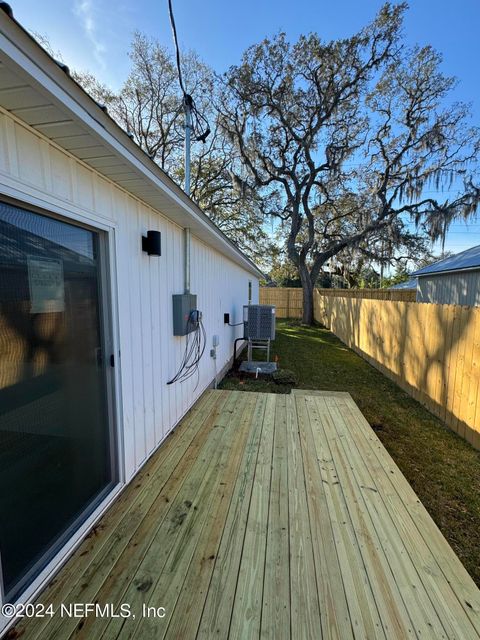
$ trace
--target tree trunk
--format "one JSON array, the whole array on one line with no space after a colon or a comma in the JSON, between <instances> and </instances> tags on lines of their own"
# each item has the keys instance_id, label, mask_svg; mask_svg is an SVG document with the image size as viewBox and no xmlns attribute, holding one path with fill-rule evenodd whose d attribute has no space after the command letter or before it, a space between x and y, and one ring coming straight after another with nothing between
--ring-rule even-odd
<instances>
[{"instance_id":1,"label":"tree trunk","mask_svg":"<svg viewBox=\"0 0 480 640\"><path fill-rule=\"evenodd\" d=\"M303 305L302 324L311 326L314 322L314 289L312 281L306 265L302 265L299 269L300 279L302 284L303 294Z\"/></svg>"}]
</instances>

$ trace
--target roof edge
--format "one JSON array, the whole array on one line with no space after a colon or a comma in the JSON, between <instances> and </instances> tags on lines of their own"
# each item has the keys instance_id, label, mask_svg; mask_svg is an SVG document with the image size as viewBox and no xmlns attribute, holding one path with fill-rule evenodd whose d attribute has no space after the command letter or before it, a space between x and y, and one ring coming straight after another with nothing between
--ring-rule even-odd
<instances>
[{"instance_id":1,"label":"roof edge","mask_svg":"<svg viewBox=\"0 0 480 640\"><path fill-rule=\"evenodd\" d=\"M451 269L443 269L433 270L427 271L423 273L421 271L415 272L412 275L418 278L425 277L432 275L449 274L463 272L473 271L480 270L480 264L475 266L471 266Z\"/></svg>"}]
</instances>

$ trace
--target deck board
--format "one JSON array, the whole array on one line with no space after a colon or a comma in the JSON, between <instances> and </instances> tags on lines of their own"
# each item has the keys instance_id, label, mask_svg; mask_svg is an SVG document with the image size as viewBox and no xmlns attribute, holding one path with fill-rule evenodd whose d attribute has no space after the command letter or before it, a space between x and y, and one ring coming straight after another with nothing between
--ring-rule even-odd
<instances>
[{"instance_id":1,"label":"deck board","mask_svg":"<svg viewBox=\"0 0 480 640\"><path fill-rule=\"evenodd\" d=\"M39 597L40 602L57 606L62 602L129 604L136 617L39 618L19 621L15 631L27 639L92 640L223 638L321 639L376 638L480 638L480 592L353 401L349 394L304 391L289 396L209 390L119 497L93 531ZM142 606L165 607L164 619L142 616Z\"/></svg>"}]
</instances>

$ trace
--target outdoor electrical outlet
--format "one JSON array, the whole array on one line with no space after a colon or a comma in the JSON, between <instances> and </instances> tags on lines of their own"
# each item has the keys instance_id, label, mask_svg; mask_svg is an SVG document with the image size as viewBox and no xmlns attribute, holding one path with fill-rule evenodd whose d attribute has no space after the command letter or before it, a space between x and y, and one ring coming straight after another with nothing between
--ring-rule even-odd
<instances>
[{"instance_id":1,"label":"outdoor electrical outlet","mask_svg":"<svg viewBox=\"0 0 480 640\"><path fill-rule=\"evenodd\" d=\"M224 313L224 324L229 324L230 322L230 314L228 313Z\"/></svg>"}]
</instances>

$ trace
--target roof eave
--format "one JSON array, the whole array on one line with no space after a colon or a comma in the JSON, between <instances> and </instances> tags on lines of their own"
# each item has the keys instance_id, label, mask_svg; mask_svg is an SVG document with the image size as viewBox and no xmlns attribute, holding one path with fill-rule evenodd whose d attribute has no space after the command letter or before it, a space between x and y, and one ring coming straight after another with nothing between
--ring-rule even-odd
<instances>
[{"instance_id":1,"label":"roof eave","mask_svg":"<svg viewBox=\"0 0 480 640\"><path fill-rule=\"evenodd\" d=\"M480 270L480 264L475 266L471 266L460 268L442 270L430 271L424 273L416 272L412 275L419 278L434 275L440 275L451 274L455 273L473 271Z\"/></svg>"}]
</instances>

